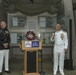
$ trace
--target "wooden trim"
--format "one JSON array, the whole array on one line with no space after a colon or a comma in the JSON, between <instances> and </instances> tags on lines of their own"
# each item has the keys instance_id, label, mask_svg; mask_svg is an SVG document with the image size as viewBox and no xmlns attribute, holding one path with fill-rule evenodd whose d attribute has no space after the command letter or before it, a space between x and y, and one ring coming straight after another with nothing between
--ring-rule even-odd
<instances>
[{"instance_id":1,"label":"wooden trim","mask_svg":"<svg viewBox=\"0 0 76 75\"><path fill-rule=\"evenodd\" d=\"M27 70L27 53L28 52L24 51L24 70L25 74Z\"/></svg>"},{"instance_id":2,"label":"wooden trim","mask_svg":"<svg viewBox=\"0 0 76 75\"><path fill-rule=\"evenodd\" d=\"M38 74L38 51L36 51L36 71Z\"/></svg>"},{"instance_id":3,"label":"wooden trim","mask_svg":"<svg viewBox=\"0 0 76 75\"><path fill-rule=\"evenodd\" d=\"M40 75L38 72L38 50L42 50L42 41L39 41L39 47L35 48L26 48L25 45L25 40L22 40L21 45L21 49L24 50L24 68L23 75ZM36 51L36 73L27 73L27 52L30 51Z\"/></svg>"}]
</instances>

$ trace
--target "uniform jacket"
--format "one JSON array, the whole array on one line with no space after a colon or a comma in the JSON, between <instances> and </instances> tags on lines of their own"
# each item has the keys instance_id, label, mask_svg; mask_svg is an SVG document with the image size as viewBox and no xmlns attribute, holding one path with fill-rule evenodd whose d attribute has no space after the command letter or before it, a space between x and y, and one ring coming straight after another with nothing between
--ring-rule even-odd
<instances>
[{"instance_id":1,"label":"uniform jacket","mask_svg":"<svg viewBox=\"0 0 76 75\"><path fill-rule=\"evenodd\" d=\"M62 30L58 31L56 31L55 34L55 38L53 38L55 39L51 38L51 41L54 41L54 51L59 51L59 52L63 51L63 50L68 48L68 43L67 32L66 32Z\"/></svg>"},{"instance_id":2,"label":"uniform jacket","mask_svg":"<svg viewBox=\"0 0 76 75\"><path fill-rule=\"evenodd\" d=\"M4 34L2 29L0 27L0 50L3 50L4 48L3 44L4 42Z\"/></svg>"},{"instance_id":3,"label":"uniform jacket","mask_svg":"<svg viewBox=\"0 0 76 75\"><path fill-rule=\"evenodd\" d=\"M3 43L8 43L8 47L3 49L9 49L10 37L10 35L8 29L4 28L6 29L2 29L3 31L4 36L4 40Z\"/></svg>"}]
</instances>

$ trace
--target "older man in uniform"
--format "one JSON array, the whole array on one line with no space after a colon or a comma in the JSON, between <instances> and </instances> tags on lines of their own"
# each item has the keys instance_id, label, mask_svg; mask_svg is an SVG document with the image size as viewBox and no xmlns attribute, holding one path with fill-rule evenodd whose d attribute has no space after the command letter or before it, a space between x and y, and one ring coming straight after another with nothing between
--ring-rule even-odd
<instances>
[{"instance_id":1,"label":"older man in uniform","mask_svg":"<svg viewBox=\"0 0 76 75\"><path fill-rule=\"evenodd\" d=\"M2 21L0 27L2 31L3 34L2 39L3 37L2 43L3 41L2 45L3 44L2 56L0 58L1 61L0 62L1 68L0 66L0 70L2 73L3 60L4 57L5 59L5 64L4 62L5 66L5 72L10 73L9 68L9 49L10 37L8 29L7 30L5 21ZM0 35L0 37L1 37L1 36Z\"/></svg>"},{"instance_id":2,"label":"older man in uniform","mask_svg":"<svg viewBox=\"0 0 76 75\"><path fill-rule=\"evenodd\" d=\"M3 50L4 48L3 44L4 40L4 36L3 31L0 27L0 75L2 75L2 70L3 60L4 52Z\"/></svg>"},{"instance_id":3,"label":"older man in uniform","mask_svg":"<svg viewBox=\"0 0 76 75\"><path fill-rule=\"evenodd\" d=\"M52 34L51 39L51 41L54 41L54 52L53 50L54 56L54 68L53 66L54 75L56 75L56 74L58 70L58 66L59 66L59 70L61 74L62 75L64 75L64 62L65 52L66 52L68 47L68 43L67 32L66 32L62 30L61 29L61 25L60 24L56 24L55 29L56 27L56 32Z\"/></svg>"}]
</instances>

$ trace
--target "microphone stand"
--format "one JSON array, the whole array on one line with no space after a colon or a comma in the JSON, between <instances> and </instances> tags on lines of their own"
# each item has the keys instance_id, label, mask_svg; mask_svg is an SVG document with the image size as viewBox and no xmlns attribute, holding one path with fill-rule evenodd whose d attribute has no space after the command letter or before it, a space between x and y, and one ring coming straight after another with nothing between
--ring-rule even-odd
<instances>
[{"instance_id":1,"label":"microphone stand","mask_svg":"<svg viewBox=\"0 0 76 75\"><path fill-rule=\"evenodd\" d=\"M41 71L39 72L41 75L45 75L45 72L43 70L43 62L42 53L42 49L41 51Z\"/></svg>"},{"instance_id":2,"label":"microphone stand","mask_svg":"<svg viewBox=\"0 0 76 75\"><path fill-rule=\"evenodd\" d=\"M41 70L40 73L39 71L40 75L45 75L45 72L43 72L43 61L42 54L42 50L40 51L41 53ZM38 35L38 39L40 40L41 36L40 37L40 32Z\"/></svg>"}]
</instances>

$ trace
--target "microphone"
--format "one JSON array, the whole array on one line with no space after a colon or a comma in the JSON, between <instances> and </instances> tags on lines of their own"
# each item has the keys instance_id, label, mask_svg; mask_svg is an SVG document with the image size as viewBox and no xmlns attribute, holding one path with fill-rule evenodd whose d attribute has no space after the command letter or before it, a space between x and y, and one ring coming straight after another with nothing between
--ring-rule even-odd
<instances>
[{"instance_id":1,"label":"microphone","mask_svg":"<svg viewBox=\"0 0 76 75\"><path fill-rule=\"evenodd\" d=\"M52 36L54 40L55 34L55 32L52 32Z\"/></svg>"}]
</instances>

